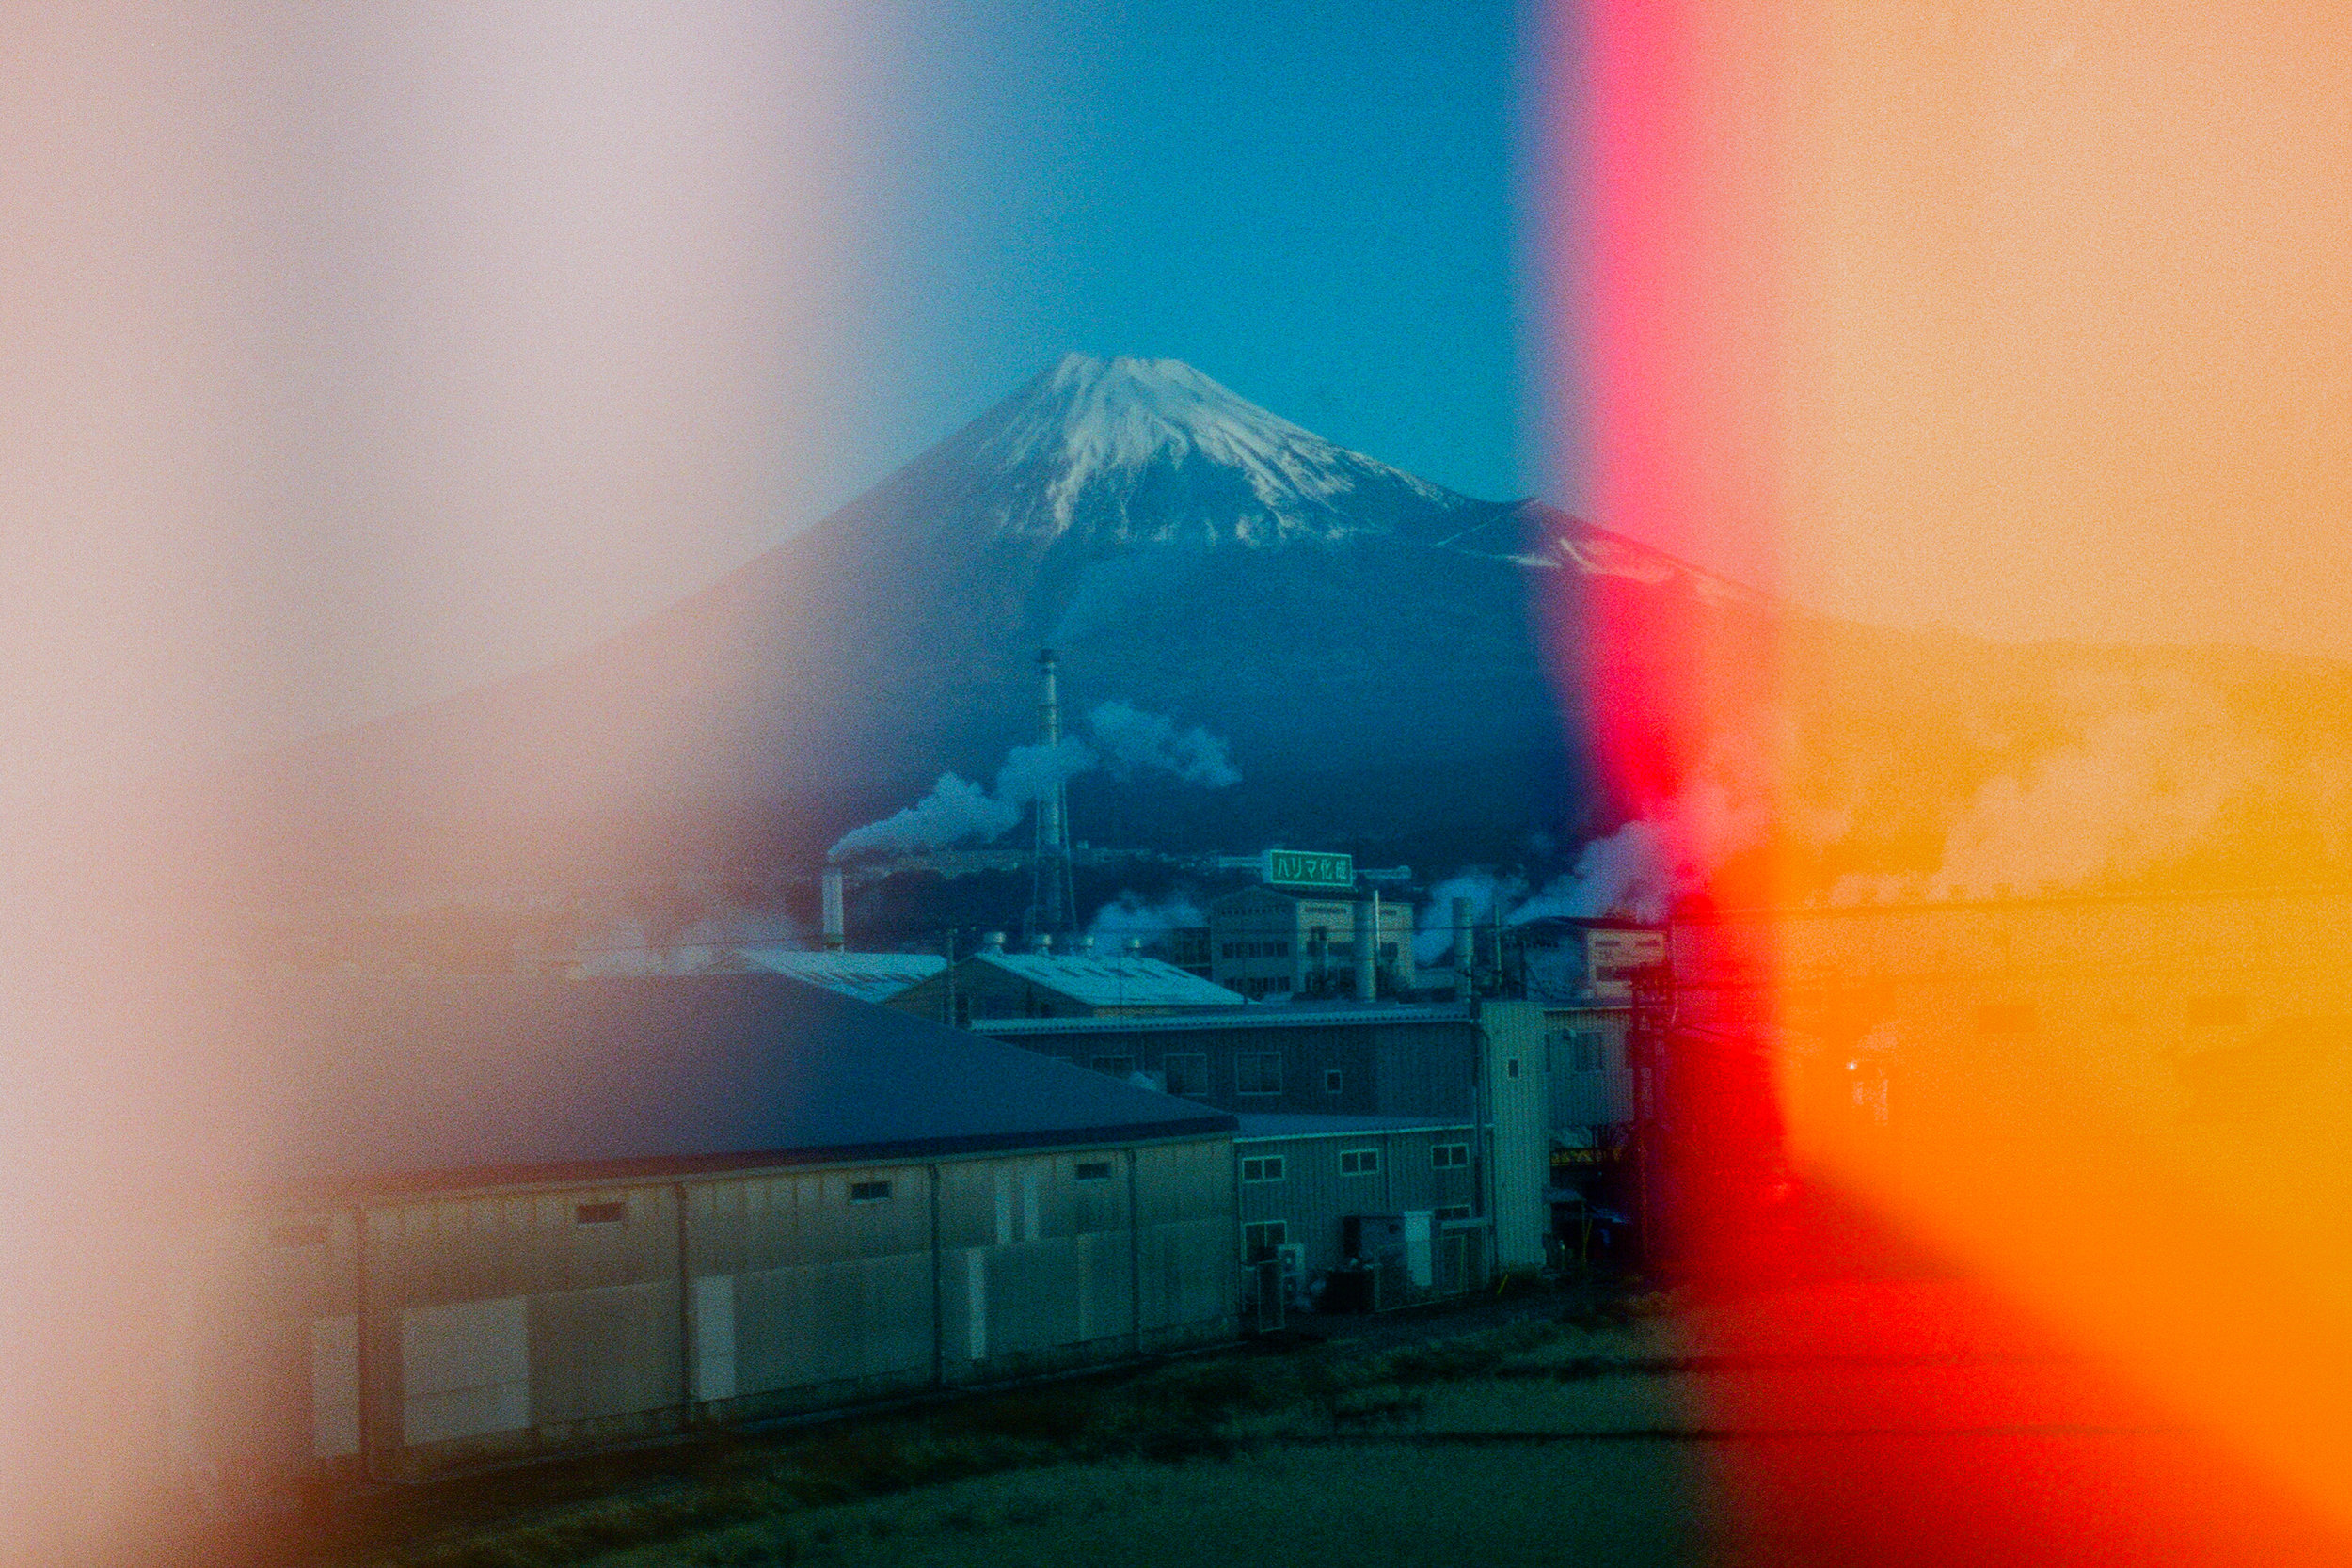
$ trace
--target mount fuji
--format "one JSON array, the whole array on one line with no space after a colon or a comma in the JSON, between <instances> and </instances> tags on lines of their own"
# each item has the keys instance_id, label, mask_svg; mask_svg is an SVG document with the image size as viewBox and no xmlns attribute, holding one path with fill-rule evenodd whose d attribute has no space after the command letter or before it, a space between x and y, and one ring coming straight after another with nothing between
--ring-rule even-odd
<instances>
[{"instance_id":1,"label":"mount fuji","mask_svg":"<svg viewBox=\"0 0 2352 1568\"><path fill-rule=\"evenodd\" d=\"M2352 669L2249 649L2001 645L1947 631L1882 629L1813 614L1729 583L1540 503L1475 500L1323 439L1176 362L1067 356L838 512L622 635L537 672L273 754L238 784L289 878L321 893L510 885L538 877L804 874L845 832L917 800L946 772L984 781L1038 729L1036 653L1058 650L1065 711L1074 719L1110 702L1223 738L1241 783L1216 791L1094 772L1069 784L1073 838L1178 853L1289 845L1352 849L1369 863L1516 865L1541 878L1637 813L1688 809L1698 827L1772 823L1756 866L1802 867L1818 892L1851 882L1986 889L2352 875L2342 831L2352 793ZM1698 778L1637 780L1646 799L1610 799L1581 746L1600 721L1631 742L1660 692L1717 724Z\"/></svg>"},{"instance_id":2,"label":"mount fuji","mask_svg":"<svg viewBox=\"0 0 2352 1568\"><path fill-rule=\"evenodd\" d=\"M1474 500L1314 436L1176 361L1069 356L830 517L624 634L547 669L299 747L280 759L279 800L330 800L326 835L361 859L371 832L454 834L520 848L528 828L587 823L639 860L714 838L800 861L848 827L911 799L944 770L987 778L1008 748L1035 735L1037 650L1058 649L1068 705L1120 699L1226 736L1244 784L1214 797L1145 784L1075 792L1073 835L1178 850L1285 841L1354 846L1368 854L1453 854L1434 838L1516 840L1577 812L1583 768L1538 644L1536 595L1562 575L1688 613L1758 604L1754 595L1537 503Z\"/></svg>"}]
</instances>

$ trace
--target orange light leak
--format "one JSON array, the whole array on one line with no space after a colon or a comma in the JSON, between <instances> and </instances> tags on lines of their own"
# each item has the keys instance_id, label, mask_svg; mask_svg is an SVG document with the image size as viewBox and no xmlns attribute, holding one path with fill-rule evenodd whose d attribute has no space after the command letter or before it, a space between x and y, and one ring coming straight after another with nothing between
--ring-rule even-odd
<instances>
[{"instance_id":1,"label":"orange light leak","mask_svg":"<svg viewBox=\"0 0 2352 1568\"><path fill-rule=\"evenodd\" d=\"M1988 784L1964 757L1923 752L1898 714L1866 735L1856 716L1888 673L1813 622L1697 612L1662 623L1597 578L1549 607L1554 662L1623 810L1660 812L1730 753L1774 821L1758 850L1720 863L1708 913L1677 935L1682 1002L1657 1171L1670 1263L1742 1301L1729 1349L1776 1357L1774 1374L1721 1379L1718 1521L1731 1560L2269 1562L2352 1560L2352 984L2344 846L2280 802L2347 769L2333 730L2288 724L2261 743L2259 805L2184 807L2247 699L2215 702L2208 730L2164 711ZM2352 13L2337 7L1602 0L1551 17L1547 135L1550 333L1587 419L1592 520L1851 621L2058 644L2226 644L2345 660L2352 550ZM1836 808L1810 757L1894 755L1913 778L1968 778L1937 827L1947 855L1840 898L1801 847ZM2069 877L1991 865L1994 813L2077 855ZM2189 865L2163 895L2081 896L2124 863ZM2284 710L2340 700L2342 668L2304 663L2267 698ZM2126 733L2157 751L2145 789L2127 777Z\"/></svg>"}]
</instances>

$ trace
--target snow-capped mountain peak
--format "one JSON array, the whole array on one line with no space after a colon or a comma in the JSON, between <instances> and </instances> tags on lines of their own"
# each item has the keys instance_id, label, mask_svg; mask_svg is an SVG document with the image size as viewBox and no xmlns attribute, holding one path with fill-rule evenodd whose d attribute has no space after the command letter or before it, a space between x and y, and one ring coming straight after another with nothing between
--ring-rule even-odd
<instances>
[{"instance_id":1,"label":"snow-capped mountain peak","mask_svg":"<svg viewBox=\"0 0 2352 1568\"><path fill-rule=\"evenodd\" d=\"M1249 403L1188 365L1171 359L1098 358L1073 353L1063 357L949 444L954 467L985 488L976 499L992 533L1056 538L1074 531L1120 540L1192 540L1202 543L1272 544L1297 537L1332 538L1391 523L1404 512L1452 511L1474 502L1337 445Z\"/></svg>"}]
</instances>

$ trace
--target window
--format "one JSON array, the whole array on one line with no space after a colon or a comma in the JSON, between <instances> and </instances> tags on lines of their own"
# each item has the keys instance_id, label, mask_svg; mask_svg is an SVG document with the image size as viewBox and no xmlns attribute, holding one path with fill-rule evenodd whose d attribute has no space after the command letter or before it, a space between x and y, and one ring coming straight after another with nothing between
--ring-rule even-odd
<instances>
[{"instance_id":1,"label":"window","mask_svg":"<svg viewBox=\"0 0 2352 1568\"><path fill-rule=\"evenodd\" d=\"M1125 1054L1091 1057L1089 1065L1096 1071L1123 1079L1134 1071L1134 1058Z\"/></svg>"},{"instance_id":2,"label":"window","mask_svg":"<svg viewBox=\"0 0 2352 1568\"><path fill-rule=\"evenodd\" d=\"M1241 1163L1241 1180L1251 1183L1282 1181L1285 1177L1285 1158L1280 1156L1265 1157L1247 1157Z\"/></svg>"},{"instance_id":3,"label":"window","mask_svg":"<svg viewBox=\"0 0 2352 1568\"><path fill-rule=\"evenodd\" d=\"M325 1244L328 1238L328 1227L326 1220L312 1220L274 1225L268 1231L268 1239L272 1245L285 1247L303 1247Z\"/></svg>"},{"instance_id":4,"label":"window","mask_svg":"<svg viewBox=\"0 0 2352 1568\"><path fill-rule=\"evenodd\" d=\"M1327 1094L1339 1094L1343 1092L1343 1073L1341 1069L1326 1069L1324 1076L1324 1089Z\"/></svg>"},{"instance_id":5,"label":"window","mask_svg":"<svg viewBox=\"0 0 2352 1568\"><path fill-rule=\"evenodd\" d=\"M1168 1094L1198 1096L1208 1092L1206 1055L1199 1053L1170 1053L1163 1057L1162 1068Z\"/></svg>"},{"instance_id":6,"label":"window","mask_svg":"<svg viewBox=\"0 0 2352 1568\"><path fill-rule=\"evenodd\" d=\"M1245 1254L1250 1261L1261 1261L1273 1256L1279 1248L1286 1244L1287 1235L1286 1222L1278 1220L1248 1224L1244 1227Z\"/></svg>"},{"instance_id":7,"label":"window","mask_svg":"<svg viewBox=\"0 0 2352 1568\"><path fill-rule=\"evenodd\" d=\"M1280 1094L1283 1088L1283 1065L1279 1053L1239 1053L1235 1054L1236 1088L1239 1094Z\"/></svg>"},{"instance_id":8,"label":"window","mask_svg":"<svg viewBox=\"0 0 2352 1568\"><path fill-rule=\"evenodd\" d=\"M1113 1165L1111 1161L1083 1161L1076 1164L1074 1170L1074 1180L1081 1181L1107 1180L1112 1177Z\"/></svg>"},{"instance_id":9,"label":"window","mask_svg":"<svg viewBox=\"0 0 2352 1568\"><path fill-rule=\"evenodd\" d=\"M1289 975L1275 976L1269 983L1269 990L1279 992L1289 992L1292 989L1292 980Z\"/></svg>"},{"instance_id":10,"label":"window","mask_svg":"<svg viewBox=\"0 0 2352 1568\"><path fill-rule=\"evenodd\" d=\"M1436 1212L1436 1218L1440 1222L1454 1220L1468 1220L1470 1216L1470 1207L1468 1203L1439 1207Z\"/></svg>"},{"instance_id":11,"label":"window","mask_svg":"<svg viewBox=\"0 0 2352 1568\"><path fill-rule=\"evenodd\" d=\"M1463 1143L1433 1145L1431 1151L1433 1168L1454 1168L1467 1166L1468 1145Z\"/></svg>"},{"instance_id":12,"label":"window","mask_svg":"<svg viewBox=\"0 0 2352 1568\"><path fill-rule=\"evenodd\" d=\"M1506 1078L1517 1080L1520 1075L1519 1062L1518 1058L1508 1058L1506 1062Z\"/></svg>"},{"instance_id":13,"label":"window","mask_svg":"<svg viewBox=\"0 0 2352 1568\"><path fill-rule=\"evenodd\" d=\"M1340 1174L1344 1175L1359 1175L1376 1174L1379 1168L1379 1150L1375 1148L1342 1151L1340 1158Z\"/></svg>"},{"instance_id":14,"label":"window","mask_svg":"<svg viewBox=\"0 0 2352 1568\"><path fill-rule=\"evenodd\" d=\"M1399 955L1399 943L1391 942L1380 943L1378 951L1378 957L1381 963L1392 966L1397 963Z\"/></svg>"},{"instance_id":15,"label":"window","mask_svg":"<svg viewBox=\"0 0 2352 1568\"><path fill-rule=\"evenodd\" d=\"M888 1200L892 1195L892 1182L885 1180L869 1180L850 1183L849 1197L852 1203L879 1202Z\"/></svg>"},{"instance_id":16,"label":"window","mask_svg":"<svg viewBox=\"0 0 2352 1568\"><path fill-rule=\"evenodd\" d=\"M2022 1035L2033 1032L2036 1026L2035 1010L2031 1004L2000 1003L1980 1005L1977 1009L1977 1030L1979 1035Z\"/></svg>"},{"instance_id":17,"label":"window","mask_svg":"<svg viewBox=\"0 0 2352 1568\"><path fill-rule=\"evenodd\" d=\"M1286 940L1280 940L1270 943L1270 956L1278 958L1287 958L1291 956L1291 942Z\"/></svg>"},{"instance_id":18,"label":"window","mask_svg":"<svg viewBox=\"0 0 2352 1568\"><path fill-rule=\"evenodd\" d=\"M972 1000L968 994L960 992L955 996L953 1006L953 1017L955 1025L961 1027L969 1027L972 1020Z\"/></svg>"},{"instance_id":19,"label":"window","mask_svg":"<svg viewBox=\"0 0 2352 1568\"><path fill-rule=\"evenodd\" d=\"M628 1205L622 1201L610 1201L576 1205L575 1215L576 1223L581 1225L601 1225L625 1223L628 1213Z\"/></svg>"},{"instance_id":20,"label":"window","mask_svg":"<svg viewBox=\"0 0 2352 1568\"><path fill-rule=\"evenodd\" d=\"M2241 995L2192 997L2185 1002L2185 1022L2191 1027L2217 1027L2243 1025L2248 1018L2247 999Z\"/></svg>"},{"instance_id":21,"label":"window","mask_svg":"<svg viewBox=\"0 0 2352 1568\"><path fill-rule=\"evenodd\" d=\"M1578 1031L1567 1035L1571 1070L1581 1072L1602 1070L1605 1067L1605 1037L1600 1031Z\"/></svg>"}]
</instances>

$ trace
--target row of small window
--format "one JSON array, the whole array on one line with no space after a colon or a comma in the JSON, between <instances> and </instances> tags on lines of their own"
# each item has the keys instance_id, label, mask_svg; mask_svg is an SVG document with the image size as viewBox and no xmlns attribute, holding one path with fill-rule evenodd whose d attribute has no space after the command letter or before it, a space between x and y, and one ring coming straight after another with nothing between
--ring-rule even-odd
<instances>
[{"instance_id":1,"label":"row of small window","mask_svg":"<svg viewBox=\"0 0 2352 1568\"><path fill-rule=\"evenodd\" d=\"M1270 994L1286 994L1293 990L1293 978L1288 975L1269 976L1239 976L1232 979L1231 988L1246 997L1262 998Z\"/></svg>"},{"instance_id":2,"label":"row of small window","mask_svg":"<svg viewBox=\"0 0 2352 1568\"><path fill-rule=\"evenodd\" d=\"M1231 941L1220 943L1220 956L1227 959L1236 959L1268 958L1288 958L1291 954L1291 943L1286 940L1262 942L1250 941Z\"/></svg>"},{"instance_id":3,"label":"row of small window","mask_svg":"<svg viewBox=\"0 0 2352 1568\"><path fill-rule=\"evenodd\" d=\"M1246 1156L1241 1163L1241 1180L1247 1183L1279 1182L1286 1180L1286 1156ZM1380 1167L1380 1149L1375 1148L1340 1151L1339 1169L1341 1175L1375 1175ZM1438 1144L1431 1148L1432 1169L1459 1168L1468 1164L1468 1144Z\"/></svg>"},{"instance_id":4,"label":"row of small window","mask_svg":"<svg viewBox=\"0 0 2352 1568\"><path fill-rule=\"evenodd\" d=\"M269 1233L272 1243L280 1246L324 1245L329 1236L326 1221L294 1223L273 1227ZM576 1225L592 1226L623 1224L628 1217L628 1204L623 1200L576 1204L574 1216ZM848 1200L853 1203L877 1203L890 1200L894 1195L894 1182L885 1180L850 1182ZM1079 1181L1107 1181L1114 1174L1111 1161L1080 1161L1073 1166L1073 1179Z\"/></svg>"}]
</instances>

